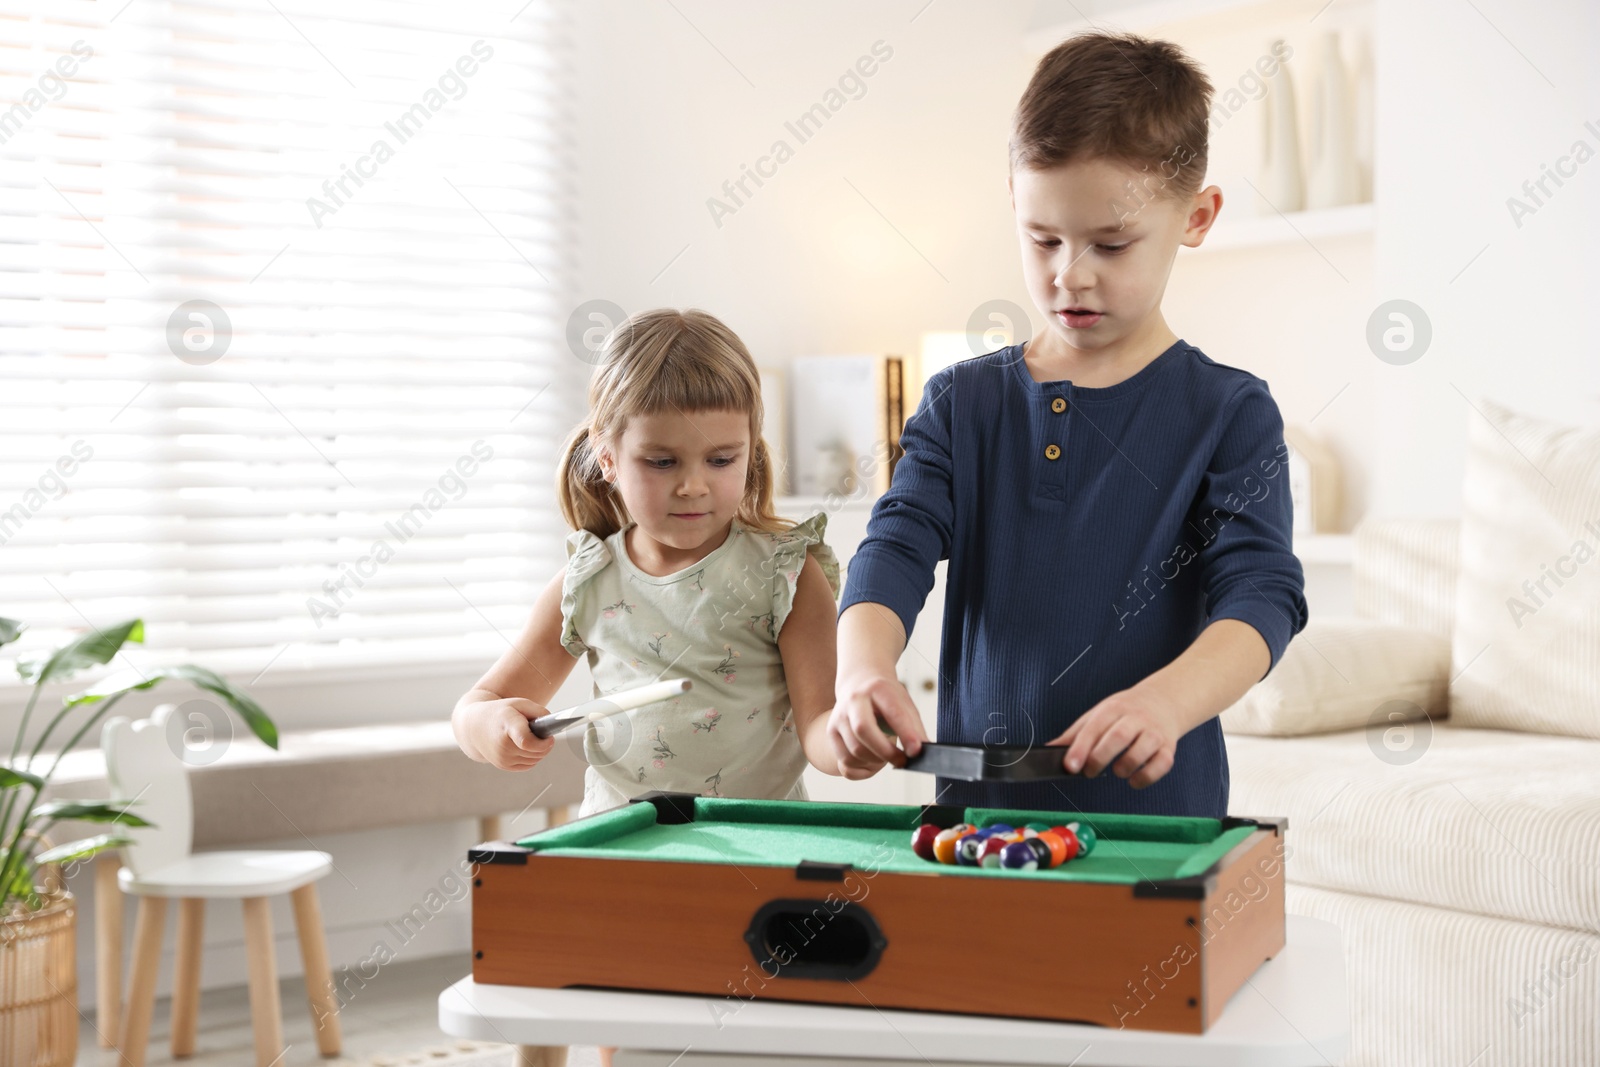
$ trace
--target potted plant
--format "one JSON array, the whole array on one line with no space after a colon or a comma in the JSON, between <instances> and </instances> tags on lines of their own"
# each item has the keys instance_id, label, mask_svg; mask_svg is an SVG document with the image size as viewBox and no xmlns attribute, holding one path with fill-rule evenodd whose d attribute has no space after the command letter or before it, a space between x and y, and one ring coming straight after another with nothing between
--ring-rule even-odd
<instances>
[{"instance_id":1,"label":"potted plant","mask_svg":"<svg viewBox=\"0 0 1600 1067\"><path fill-rule=\"evenodd\" d=\"M67 699L29 742L29 724L44 687L109 662L129 642L144 642L143 622L136 619L79 636L58 648L18 658L17 674L33 687L14 738L9 759L0 764L0 1063L22 1067L70 1067L75 1062L78 1032L74 897L66 889L60 866L85 860L104 850L129 843L115 828L151 825L130 809L131 801L39 800L66 751L73 749L129 691L149 689L169 678L183 680L222 699L265 744L277 748L275 724L251 698L208 669L193 665L155 667L110 675ZM106 823L109 832L51 847L47 833L61 821ZM0 647L15 641L25 628L19 621L0 617ZM56 731L74 731L61 743ZM54 738L57 749L45 750Z\"/></svg>"}]
</instances>

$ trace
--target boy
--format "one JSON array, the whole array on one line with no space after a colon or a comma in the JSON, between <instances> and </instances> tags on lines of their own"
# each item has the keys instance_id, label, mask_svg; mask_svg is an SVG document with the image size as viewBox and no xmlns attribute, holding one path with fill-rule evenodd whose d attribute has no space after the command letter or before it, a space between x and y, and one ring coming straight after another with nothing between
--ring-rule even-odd
<instances>
[{"instance_id":1,"label":"boy","mask_svg":"<svg viewBox=\"0 0 1600 1067\"><path fill-rule=\"evenodd\" d=\"M838 676L828 731L846 778L864 778L917 752L924 737L919 715L894 670L941 559L949 558L940 672L938 737L953 743L1060 745L1069 777L1024 783L938 781L937 800L962 805L1223 817L1228 811L1228 766L1218 715L1268 672L1307 621L1302 568L1291 550L1291 513L1282 418L1263 380L1212 361L1169 329L1159 308L1178 245L1199 246L1223 203L1217 186L1200 189L1206 166L1210 81L1178 47L1137 37L1088 34L1067 40L1042 60L1018 105L1011 142L1011 189L1027 285L1048 326L1038 338L946 368L930 379L918 410L905 427L893 486L874 507L865 538L849 566L838 631Z\"/></svg>"}]
</instances>

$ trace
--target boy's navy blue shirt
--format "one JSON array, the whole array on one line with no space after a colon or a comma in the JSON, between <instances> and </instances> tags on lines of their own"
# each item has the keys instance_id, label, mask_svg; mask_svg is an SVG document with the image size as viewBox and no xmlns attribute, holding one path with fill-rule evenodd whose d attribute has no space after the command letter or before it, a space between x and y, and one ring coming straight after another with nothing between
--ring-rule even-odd
<instances>
[{"instance_id":1,"label":"boy's navy blue shirt","mask_svg":"<svg viewBox=\"0 0 1600 1067\"><path fill-rule=\"evenodd\" d=\"M1289 641L1307 622L1302 568L1291 547L1292 513L1282 418L1265 382L1244 370L1220 365L1181 339L1130 378L1102 389L1033 380L1018 345L947 367L929 380L917 411L905 424L892 487L874 506L865 537L850 562L840 612L859 602L882 603L899 614L909 638L941 559L949 559L939 673L937 737L947 742L1043 745L1107 696L1130 687L1179 657L1211 621L1232 617L1251 625L1265 638L1275 667ZM1228 812L1229 774L1221 726L1215 717L1178 740L1174 767L1154 784L1138 791L1108 768L1092 779L1079 776L1023 783L938 781L939 802L964 805L1221 817Z\"/></svg>"}]
</instances>

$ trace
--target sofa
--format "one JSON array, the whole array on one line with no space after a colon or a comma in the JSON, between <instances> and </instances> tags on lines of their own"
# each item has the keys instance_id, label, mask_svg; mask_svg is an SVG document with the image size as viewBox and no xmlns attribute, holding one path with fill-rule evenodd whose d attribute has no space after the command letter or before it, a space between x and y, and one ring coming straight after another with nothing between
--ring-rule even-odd
<instances>
[{"instance_id":1,"label":"sofa","mask_svg":"<svg viewBox=\"0 0 1600 1067\"><path fill-rule=\"evenodd\" d=\"M1600 1064L1600 558L1600 430L1553 426L1486 403L1474 414L1460 518L1368 518L1356 529L1352 578L1355 619L1313 619L1286 651L1275 671L1222 716L1232 774L1230 810L1237 814L1287 816L1286 901L1289 911L1328 920L1343 931L1353 1035L1346 1067L1571 1067Z\"/></svg>"}]
</instances>

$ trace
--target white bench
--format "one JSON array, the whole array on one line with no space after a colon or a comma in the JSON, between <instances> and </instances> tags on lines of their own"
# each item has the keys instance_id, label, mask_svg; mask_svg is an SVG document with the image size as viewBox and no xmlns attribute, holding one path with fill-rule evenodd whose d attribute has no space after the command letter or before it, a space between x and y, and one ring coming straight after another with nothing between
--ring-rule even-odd
<instances>
[{"instance_id":1,"label":"white bench","mask_svg":"<svg viewBox=\"0 0 1600 1067\"><path fill-rule=\"evenodd\" d=\"M539 766L524 773L508 773L468 759L456 746L448 720L283 733L277 752L248 735L234 739L212 764L190 768L194 810L193 846L198 851L256 843L470 818L478 819L481 840L499 839L501 813L540 808L558 822L582 799L584 763L571 745L559 744ZM108 1045L120 1028L123 927L123 907L116 877L121 863L113 852L95 860L97 1021L102 1045ZM86 749L66 754L45 796L69 799L104 799L109 794L100 750ZM58 842L106 831L104 825L63 823L51 835Z\"/></svg>"}]
</instances>

